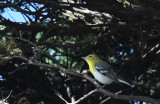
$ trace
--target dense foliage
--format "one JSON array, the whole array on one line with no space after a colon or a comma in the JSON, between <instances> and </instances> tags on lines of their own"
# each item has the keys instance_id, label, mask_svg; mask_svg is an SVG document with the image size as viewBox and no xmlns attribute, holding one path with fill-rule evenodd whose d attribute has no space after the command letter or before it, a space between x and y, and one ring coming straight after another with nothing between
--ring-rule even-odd
<instances>
[{"instance_id":1,"label":"dense foliage","mask_svg":"<svg viewBox=\"0 0 160 104\"><path fill-rule=\"evenodd\" d=\"M74 103L87 104L138 104L146 102L146 101L157 104L160 97L160 57L159 53L160 49L160 0L93 0L16 0L4 0L0 2L0 64L0 73L1 77L0 82L0 93L1 99L12 104L65 104L65 101ZM123 76L126 80L136 85L135 89L127 86L114 83L105 87L104 90L100 88L97 92L93 89L97 89L98 84L91 80L93 77L88 70L88 66L80 57L88 55L90 53L97 53L101 58L115 67L119 75ZM23 17L23 22L18 22L17 20L21 14ZM113 94L109 92L117 93L127 96L120 96L112 95ZM7 13L10 19L2 14ZM15 13L20 13L17 16L13 15ZM142 98L138 96L144 96L147 98ZM84 99L85 94L89 95ZM79 101L81 97L83 101ZM108 91L108 96L105 90ZM92 94L87 94L91 92ZM136 97L131 97L131 95Z\"/></svg>"}]
</instances>

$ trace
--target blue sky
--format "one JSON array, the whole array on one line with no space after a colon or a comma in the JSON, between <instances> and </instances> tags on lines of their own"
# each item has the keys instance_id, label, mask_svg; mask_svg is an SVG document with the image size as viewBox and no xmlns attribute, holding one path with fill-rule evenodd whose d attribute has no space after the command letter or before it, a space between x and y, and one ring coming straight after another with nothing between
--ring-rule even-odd
<instances>
[{"instance_id":1,"label":"blue sky","mask_svg":"<svg viewBox=\"0 0 160 104\"><path fill-rule=\"evenodd\" d=\"M10 20L14 22L26 22L22 14L19 12L12 11L11 9L7 8L5 8L5 12L2 13L2 16L5 18ZM27 21L28 21L28 20L26 17Z\"/></svg>"}]
</instances>

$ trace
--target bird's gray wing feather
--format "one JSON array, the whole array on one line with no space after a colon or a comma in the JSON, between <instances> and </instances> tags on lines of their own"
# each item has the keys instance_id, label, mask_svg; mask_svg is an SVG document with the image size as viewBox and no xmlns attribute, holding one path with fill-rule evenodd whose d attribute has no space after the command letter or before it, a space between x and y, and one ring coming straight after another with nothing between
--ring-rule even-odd
<instances>
[{"instance_id":1,"label":"bird's gray wing feather","mask_svg":"<svg viewBox=\"0 0 160 104\"><path fill-rule=\"evenodd\" d=\"M118 82L118 78L116 73L108 63L104 62L100 62L95 65L96 70L109 78L116 82Z\"/></svg>"}]
</instances>

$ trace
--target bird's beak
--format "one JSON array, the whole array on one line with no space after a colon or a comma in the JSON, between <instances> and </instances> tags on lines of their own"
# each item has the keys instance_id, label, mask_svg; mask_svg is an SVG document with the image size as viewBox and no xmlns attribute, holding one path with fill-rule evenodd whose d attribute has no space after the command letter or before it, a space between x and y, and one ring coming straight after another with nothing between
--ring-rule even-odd
<instances>
[{"instance_id":1,"label":"bird's beak","mask_svg":"<svg viewBox=\"0 0 160 104\"><path fill-rule=\"evenodd\" d=\"M80 57L85 60L88 58L86 57Z\"/></svg>"}]
</instances>

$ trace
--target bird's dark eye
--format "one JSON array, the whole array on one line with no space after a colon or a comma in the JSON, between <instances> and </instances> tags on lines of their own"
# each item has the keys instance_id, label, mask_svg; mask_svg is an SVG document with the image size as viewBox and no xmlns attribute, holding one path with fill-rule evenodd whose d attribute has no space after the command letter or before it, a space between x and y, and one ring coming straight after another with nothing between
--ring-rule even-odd
<instances>
[{"instance_id":1,"label":"bird's dark eye","mask_svg":"<svg viewBox=\"0 0 160 104\"><path fill-rule=\"evenodd\" d=\"M89 58L93 57L94 56L90 55Z\"/></svg>"}]
</instances>

